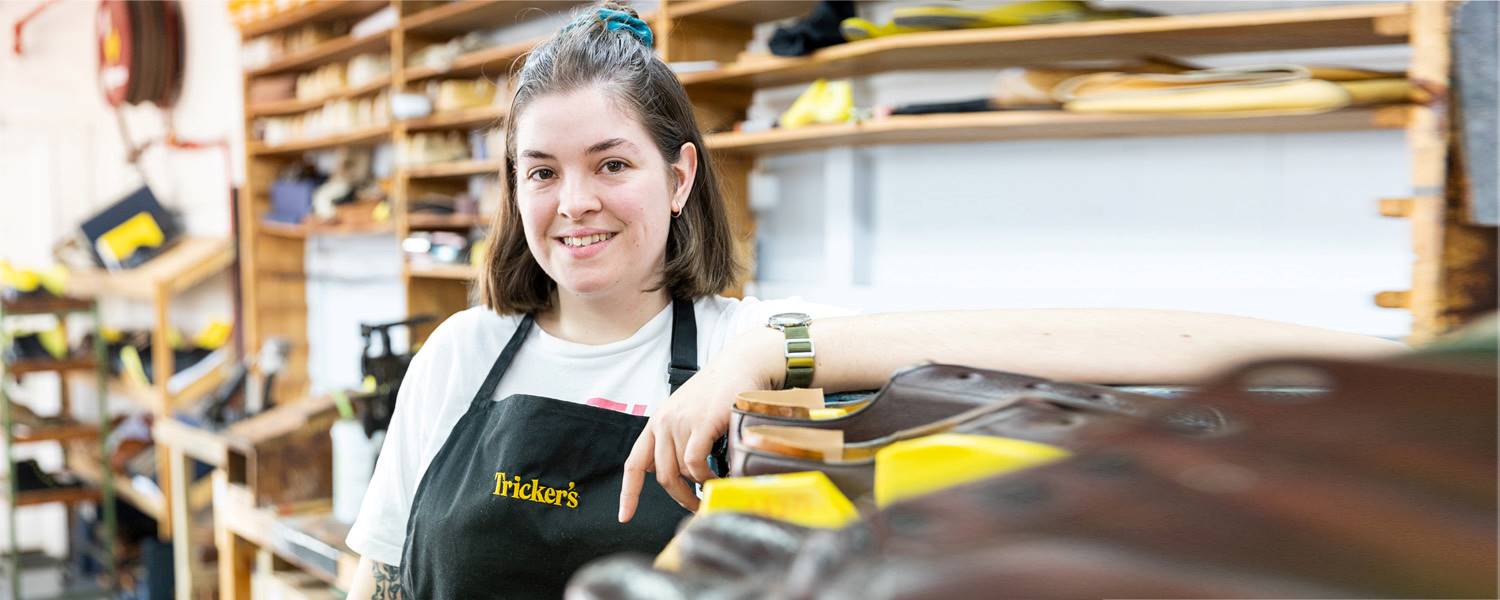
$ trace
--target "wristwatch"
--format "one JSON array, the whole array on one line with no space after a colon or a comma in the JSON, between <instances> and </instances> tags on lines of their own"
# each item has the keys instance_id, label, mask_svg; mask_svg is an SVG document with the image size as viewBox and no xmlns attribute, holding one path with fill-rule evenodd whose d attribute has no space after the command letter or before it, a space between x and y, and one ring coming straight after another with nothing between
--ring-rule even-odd
<instances>
[{"instance_id":1,"label":"wristwatch","mask_svg":"<svg viewBox=\"0 0 1500 600\"><path fill-rule=\"evenodd\" d=\"M813 341L811 340L808 328L811 322L811 316L803 313L780 313L770 317L766 326L782 331L785 336L786 373L782 389L805 388L811 385L814 374L815 354Z\"/></svg>"}]
</instances>

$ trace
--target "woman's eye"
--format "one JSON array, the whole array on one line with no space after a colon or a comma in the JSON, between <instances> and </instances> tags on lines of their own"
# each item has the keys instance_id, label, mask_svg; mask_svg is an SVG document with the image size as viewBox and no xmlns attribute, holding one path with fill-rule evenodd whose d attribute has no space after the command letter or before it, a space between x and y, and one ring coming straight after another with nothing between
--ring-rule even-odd
<instances>
[{"instance_id":1,"label":"woman's eye","mask_svg":"<svg viewBox=\"0 0 1500 600\"><path fill-rule=\"evenodd\" d=\"M623 161L615 160L610 160L603 164L604 170L610 173L619 173L626 169L627 165Z\"/></svg>"},{"instance_id":2,"label":"woman's eye","mask_svg":"<svg viewBox=\"0 0 1500 600\"><path fill-rule=\"evenodd\" d=\"M554 171L548 168L542 168L531 171L530 178L537 181L544 181L552 179L555 175Z\"/></svg>"}]
</instances>

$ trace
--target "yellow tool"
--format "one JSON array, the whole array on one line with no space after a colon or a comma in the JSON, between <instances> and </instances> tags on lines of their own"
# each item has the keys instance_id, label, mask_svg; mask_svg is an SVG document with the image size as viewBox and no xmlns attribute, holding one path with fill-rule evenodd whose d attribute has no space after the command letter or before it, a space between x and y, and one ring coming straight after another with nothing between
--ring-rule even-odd
<instances>
[{"instance_id":1,"label":"yellow tool","mask_svg":"<svg viewBox=\"0 0 1500 600\"><path fill-rule=\"evenodd\" d=\"M717 512L734 512L751 514L812 528L839 528L858 518L858 514L850 501L834 485L823 472L806 472L750 477L717 478L704 483L700 514L711 514Z\"/></svg>"},{"instance_id":2,"label":"yellow tool","mask_svg":"<svg viewBox=\"0 0 1500 600\"><path fill-rule=\"evenodd\" d=\"M117 262L121 262L142 247L159 247L165 242L165 234L149 212L140 212L99 237L95 243L102 256L107 256Z\"/></svg>"},{"instance_id":3,"label":"yellow tool","mask_svg":"<svg viewBox=\"0 0 1500 600\"><path fill-rule=\"evenodd\" d=\"M894 443L877 451L875 462L875 497L877 506L883 507L895 502L1001 474L1046 464L1070 456L1068 451L1051 445L1015 439L965 434L945 433Z\"/></svg>"}]
</instances>

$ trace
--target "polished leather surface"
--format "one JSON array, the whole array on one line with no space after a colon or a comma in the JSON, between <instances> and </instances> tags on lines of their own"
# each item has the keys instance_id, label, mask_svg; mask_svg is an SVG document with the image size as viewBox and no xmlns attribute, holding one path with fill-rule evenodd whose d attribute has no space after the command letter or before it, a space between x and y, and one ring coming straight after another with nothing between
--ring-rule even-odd
<instances>
[{"instance_id":1,"label":"polished leather surface","mask_svg":"<svg viewBox=\"0 0 1500 600\"><path fill-rule=\"evenodd\" d=\"M873 460L830 462L791 457L747 447L741 440L744 428L761 425L792 425L817 429L843 429L846 444L880 444L882 440L902 436L900 432L998 403L1007 403L1011 406L955 426L954 432L1009 437L1075 448L1081 440L1079 433L1087 428L1104 428L1151 416L1169 419L1189 430L1214 431L1226 426L1220 413L1190 408L1179 400L1127 392L1103 386L1058 382L1017 374L952 365L929 364L896 374L866 408L841 418L825 420L803 420L734 411L731 418L729 452L730 476L750 476L816 470L822 471L852 499L858 500L873 491Z\"/></svg>"}]
</instances>

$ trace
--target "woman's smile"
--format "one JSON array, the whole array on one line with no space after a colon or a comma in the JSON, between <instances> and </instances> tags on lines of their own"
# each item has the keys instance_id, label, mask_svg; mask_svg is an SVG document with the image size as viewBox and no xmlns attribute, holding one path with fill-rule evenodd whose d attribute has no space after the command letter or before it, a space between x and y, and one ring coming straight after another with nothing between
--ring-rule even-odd
<instances>
[{"instance_id":1,"label":"woman's smile","mask_svg":"<svg viewBox=\"0 0 1500 600\"><path fill-rule=\"evenodd\" d=\"M598 232L594 233L580 232L557 237L553 239L565 248L571 258L578 260L590 258L604 251L604 250L618 233L612 232Z\"/></svg>"}]
</instances>

